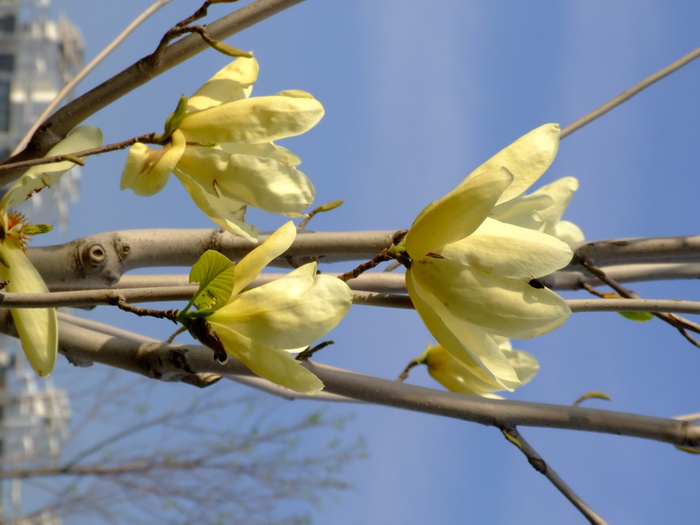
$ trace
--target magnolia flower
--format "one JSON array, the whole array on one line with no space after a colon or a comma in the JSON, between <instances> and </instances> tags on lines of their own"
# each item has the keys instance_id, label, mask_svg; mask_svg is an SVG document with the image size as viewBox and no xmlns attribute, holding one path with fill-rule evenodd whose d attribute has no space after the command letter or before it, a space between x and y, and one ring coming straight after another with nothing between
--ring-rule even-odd
<instances>
[{"instance_id":1,"label":"magnolia flower","mask_svg":"<svg viewBox=\"0 0 700 525\"><path fill-rule=\"evenodd\" d=\"M239 359L256 374L278 384L297 391L313 393L323 389L323 383L291 355L299 352L334 328L347 313L352 303L353 293L343 281L328 275L317 274L317 264L313 262L299 267L282 278L250 290L244 290L268 263L286 251L296 238L296 227L289 221L235 265L229 282L232 286L230 296L224 305L211 308L214 312L204 317L207 327L203 338L201 330L195 330L194 336L202 340L210 340L212 333L226 351ZM193 318L202 316L201 311L192 313Z\"/></svg>"},{"instance_id":2,"label":"magnolia flower","mask_svg":"<svg viewBox=\"0 0 700 525\"><path fill-rule=\"evenodd\" d=\"M501 389L512 390L523 384L517 372L491 335L522 339L542 335L562 325L571 313L566 302L552 291L541 286L535 279L549 274L567 265L573 254L568 245L554 237L536 230L502 222L489 216L497 205L518 197L546 171L556 155L559 142L559 125L549 124L530 132L500 152L474 171L453 191L427 207L418 217L405 237L402 247L411 261L406 277L407 290L417 311L435 338L457 361L481 367Z\"/></svg>"},{"instance_id":3,"label":"magnolia flower","mask_svg":"<svg viewBox=\"0 0 700 525\"><path fill-rule=\"evenodd\" d=\"M42 225L34 226L26 223L23 214L8 209L21 203L45 187L50 186L75 164L69 161L35 166L27 170L17 183L5 194L0 202L0 279L6 282L5 291L13 293L46 293L48 289L37 271L27 257L25 247L27 242L32 235L50 230L50 226ZM52 371L56 360L58 338L56 312L55 308L11 308L10 310L24 351L30 364L39 376L48 376ZM71 134L48 152L46 156L52 156L72 153L100 146L102 142L102 134L98 128L84 126L75 129Z\"/></svg>"},{"instance_id":4,"label":"magnolia flower","mask_svg":"<svg viewBox=\"0 0 700 525\"><path fill-rule=\"evenodd\" d=\"M450 391L465 394L491 398L502 399L492 393L503 389L482 368L472 361L468 363L457 360L440 345L429 345L424 353L416 361L427 366L429 374L437 381ZM513 350L509 338L497 336L491 336L498 347L512 366L522 384L529 382L539 370L539 365L536 359L529 353L518 350Z\"/></svg>"},{"instance_id":5,"label":"magnolia flower","mask_svg":"<svg viewBox=\"0 0 700 525\"><path fill-rule=\"evenodd\" d=\"M296 168L301 162L299 158L284 148L275 145L272 141L304 133L317 124L324 114L323 106L308 93L294 90L281 92L273 96L248 98L258 74L258 62L252 58L239 58L221 70L198 90L186 103L182 103L166 124L167 142L163 148L155 149L139 142L130 149L121 180L121 190L129 188L141 196L151 196L164 188L171 172L177 176L199 208L222 228L253 241L257 240L258 229L244 222L245 207L251 206L273 213L296 216L313 202L315 191L307 177Z\"/></svg>"}]
</instances>

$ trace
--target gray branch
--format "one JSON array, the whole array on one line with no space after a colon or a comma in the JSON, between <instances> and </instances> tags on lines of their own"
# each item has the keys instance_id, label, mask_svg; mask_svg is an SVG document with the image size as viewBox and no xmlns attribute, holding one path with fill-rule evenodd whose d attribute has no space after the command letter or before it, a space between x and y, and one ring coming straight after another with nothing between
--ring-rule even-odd
<instances>
[{"instance_id":1,"label":"gray branch","mask_svg":"<svg viewBox=\"0 0 700 525\"><path fill-rule=\"evenodd\" d=\"M491 400L436 390L382 379L314 363L305 363L324 383L326 392L369 403L421 412L503 428L518 426L531 426L597 432L643 438L691 448L700 447L700 426L685 421L588 408L515 401ZM224 365L216 362L210 349L197 345L177 345L158 343L141 343L104 334L60 320L59 351L75 364L100 363L164 381L178 381L206 387L213 382L201 378L251 376L251 372L232 356ZM0 315L0 331L13 335L9 311Z\"/></svg>"}]
</instances>

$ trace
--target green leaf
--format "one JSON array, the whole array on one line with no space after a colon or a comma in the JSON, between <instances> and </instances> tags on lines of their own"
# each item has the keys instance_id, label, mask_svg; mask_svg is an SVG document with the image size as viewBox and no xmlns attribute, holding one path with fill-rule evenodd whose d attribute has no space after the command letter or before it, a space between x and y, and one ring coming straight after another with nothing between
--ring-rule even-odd
<instances>
[{"instance_id":1,"label":"green leaf","mask_svg":"<svg viewBox=\"0 0 700 525\"><path fill-rule=\"evenodd\" d=\"M191 301L199 310L217 310L226 304L231 295L234 281L234 264L225 256L213 250L207 250L192 267L189 278L190 283L199 282L199 289Z\"/></svg>"},{"instance_id":2,"label":"green leaf","mask_svg":"<svg viewBox=\"0 0 700 525\"><path fill-rule=\"evenodd\" d=\"M652 313L648 312L617 312L622 316L633 321L640 322L646 322L650 320L654 317Z\"/></svg>"},{"instance_id":3,"label":"green leaf","mask_svg":"<svg viewBox=\"0 0 700 525\"><path fill-rule=\"evenodd\" d=\"M573 404L573 406L578 406L584 401L591 399L600 399L604 400L611 401L611 397L604 392L600 391L591 391L584 394L576 400Z\"/></svg>"}]
</instances>

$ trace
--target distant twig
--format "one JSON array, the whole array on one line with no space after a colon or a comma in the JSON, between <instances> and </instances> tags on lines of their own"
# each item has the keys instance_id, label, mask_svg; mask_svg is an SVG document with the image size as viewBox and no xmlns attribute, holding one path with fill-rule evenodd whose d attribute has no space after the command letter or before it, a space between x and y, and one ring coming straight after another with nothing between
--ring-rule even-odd
<instances>
[{"instance_id":1,"label":"distant twig","mask_svg":"<svg viewBox=\"0 0 700 525\"><path fill-rule=\"evenodd\" d=\"M604 525L607 523L575 493L571 487L555 472L536 451L522 436L515 427L509 427L501 429L506 439L523 453L532 467L545 476L566 499L574 505L591 524L600 525Z\"/></svg>"},{"instance_id":2,"label":"distant twig","mask_svg":"<svg viewBox=\"0 0 700 525\"><path fill-rule=\"evenodd\" d=\"M680 59L665 67L659 71L648 77L590 113L563 128L560 136L562 139L605 114L614 108L620 105L651 85L686 65L700 56L700 48L697 48Z\"/></svg>"}]
</instances>

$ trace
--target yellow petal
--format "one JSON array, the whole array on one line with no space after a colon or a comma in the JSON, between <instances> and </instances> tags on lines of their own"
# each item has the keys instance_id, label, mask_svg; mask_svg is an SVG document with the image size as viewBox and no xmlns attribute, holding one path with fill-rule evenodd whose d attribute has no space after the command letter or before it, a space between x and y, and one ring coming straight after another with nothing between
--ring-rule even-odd
<instances>
[{"instance_id":1,"label":"yellow petal","mask_svg":"<svg viewBox=\"0 0 700 525\"><path fill-rule=\"evenodd\" d=\"M492 337L481 328L464 320L455 318L446 308L435 309L427 299L428 294L414 277L413 267L406 272L406 285L413 304L426 326L437 340L455 359L471 369L481 368L493 381L500 389L512 391L521 384L517 374Z\"/></svg>"},{"instance_id":2,"label":"yellow petal","mask_svg":"<svg viewBox=\"0 0 700 525\"><path fill-rule=\"evenodd\" d=\"M226 305L206 319L211 323L224 324L245 337L274 348L295 348L307 346L322 337L335 327L348 312L352 303L353 293L344 282L330 275L316 275L316 263L308 263L280 279L241 293Z\"/></svg>"},{"instance_id":3,"label":"yellow petal","mask_svg":"<svg viewBox=\"0 0 700 525\"><path fill-rule=\"evenodd\" d=\"M443 257L466 265L487 273L503 277L530 279L544 276L564 267L572 260L573 253L569 245L551 235L487 218L473 234L462 240L447 245L438 253Z\"/></svg>"},{"instance_id":4,"label":"yellow petal","mask_svg":"<svg viewBox=\"0 0 700 525\"><path fill-rule=\"evenodd\" d=\"M414 258L423 256L431 252L439 253L446 244L465 238L475 231L489 214L499 197L512 181L512 176L506 169L498 169L491 172L485 172L472 176L457 188L422 212L411 227L405 239L405 246L410 256Z\"/></svg>"},{"instance_id":5,"label":"yellow petal","mask_svg":"<svg viewBox=\"0 0 700 525\"><path fill-rule=\"evenodd\" d=\"M170 174L175 168L186 148L185 137L179 130L175 130L171 137L171 142L162 148L155 149L141 143L135 144L130 148L121 178L121 189L131 189L139 196L150 196L159 192L166 184Z\"/></svg>"},{"instance_id":6,"label":"yellow petal","mask_svg":"<svg viewBox=\"0 0 700 525\"><path fill-rule=\"evenodd\" d=\"M293 136L306 132L318 123L324 114L323 106L316 99L293 96L268 96L240 100L224 104L191 114L186 116L179 129L186 134L187 141L217 143L262 143Z\"/></svg>"},{"instance_id":7,"label":"yellow petal","mask_svg":"<svg viewBox=\"0 0 700 525\"><path fill-rule=\"evenodd\" d=\"M227 351L239 359L254 373L277 384L293 390L311 394L318 392L323 388L323 383L291 355L283 350L272 348L247 338L225 326L217 323L210 323Z\"/></svg>"},{"instance_id":8,"label":"yellow petal","mask_svg":"<svg viewBox=\"0 0 700 525\"><path fill-rule=\"evenodd\" d=\"M570 309L564 300L549 289L534 288L525 280L498 277L446 259L425 258L420 260L414 260L410 270L410 274L421 298L448 323L448 316L477 325L489 333L520 339L535 337L556 329L564 323L570 314ZM449 346L438 338L439 342L449 350Z\"/></svg>"},{"instance_id":9,"label":"yellow petal","mask_svg":"<svg viewBox=\"0 0 700 525\"><path fill-rule=\"evenodd\" d=\"M233 234L244 238L252 242L258 242L258 229L244 221L246 207L246 203L222 195L215 185L203 185L186 173L176 168L174 172L200 210L219 226Z\"/></svg>"},{"instance_id":10,"label":"yellow petal","mask_svg":"<svg viewBox=\"0 0 700 525\"><path fill-rule=\"evenodd\" d=\"M505 202L523 193L546 171L553 161L558 151L560 135L560 129L558 124L545 124L526 134L499 152L474 171L473 174L496 170L504 167L513 174L514 178L513 182L503 193L498 203ZM472 175L466 178L462 184L466 183Z\"/></svg>"},{"instance_id":11,"label":"yellow petal","mask_svg":"<svg viewBox=\"0 0 700 525\"><path fill-rule=\"evenodd\" d=\"M296 237L296 228L293 222L289 221L268 237L264 242L254 249L236 264L235 269L234 286L232 294L232 299L258 276L264 267L268 265L271 261L285 252L292 244Z\"/></svg>"},{"instance_id":12,"label":"yellow petal","mask_svg":"<svg viewBox=\"0 0 700 525\"><path fill-rule=\"evenodd\" d=\"M272 158L241 154L230 154L220 148L188 147L178 164L178 169L186 173L201 185L209 188L215 185L223 198L230 198L271 213L282 213L298 212L306 208L313 202L315 190L308 178L301 172Z\"/></svg>"},{"instance_id":13,"label":"yellow petal","mask_svg":"<svg viewBox=\"0 0 700 525\"><path fill-rule=\"evenodd\" d=\"M226 143L220 144L219 148L230 154L253 155L259 157L263 157L273 159L280 163L291 167L295 167L301 164L301 159L296 155L287 149L270 142L256 144L242 144Z\"/></svg>"},{"instance_id":14,"label":"yellow petal","mask_svg":"<svg viewBox=\"0 0 700 525\"><path fill-rule=\"evenodd\" d=\"M440 345L435 345L428 351L425 362L428 367L429 374L437 381L450 391L470 395L480 396L504 389L479 368L470 368L455 359Z\"/></svg>"},{"instance_id":15,"label":"yellow petal","mask_svg":"<svg viewBox=\"0 0 700 525\"><path fill-rule=\"evenodd\" d=\"M193 94L188 100L187 113L199 111L225 103L246 98L250 95L253 85L257 78L259 68L257 60L253 58L238 58L223 68Z\"/></svg>"},{"instance_id":16,"label":"yellow petal","mask_svg":"<svg viewBox=\"0 0 700 525\"><path fill-rule=\"evenodd\" d=\"M10 310L25 354L32 368L42 377L48 376L53 370L57 353L58 329L55 308L12 308ZM9 280L6 290L11 293L46 293L48 290L42 279L21 248L17 247L10 241L4 241L0 247L2 258L7 264L8 268L0 264L0 274L3 280Z\"/></svg>"}]
</instances>

